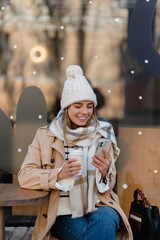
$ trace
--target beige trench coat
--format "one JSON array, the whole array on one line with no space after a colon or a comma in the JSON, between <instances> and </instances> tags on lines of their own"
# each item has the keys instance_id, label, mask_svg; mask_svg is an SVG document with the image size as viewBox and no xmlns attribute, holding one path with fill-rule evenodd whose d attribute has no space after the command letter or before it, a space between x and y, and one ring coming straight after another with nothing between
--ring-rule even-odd
<instances>
[{"instance_id":1,"label":"beige trench coat","mask_svg":"<svg viewBox=\"0 0 160 240\"><path fill-rule=\"evenodd\" d=\"M65 155L63 142L56 138L54 136L48 127L43 127L38 129L32 143L28 148L28 152L18 174L18 179L21 187L29 189L36 189L49 191L49 197L46 201L41 204L35 225L32 237L32 240L49 240L53 239L50 233L50 229L54 223L56 218L57 211L59 198L59 190L55 189L55 184L57 177L58 168L62 166L65 160ZM100 200L102 205L106 205L111 207L117 210L121 217L121 229L119 233L118 231L117 239L126 240L133 240L131 229L127 218L123 211L120 207L119 202L117 195L113 193L112 189L115 183L115 177L117 171L113 170L111 182L111 188L106 192L102 194L97 194Z\"/></svg>"}]
</instances>

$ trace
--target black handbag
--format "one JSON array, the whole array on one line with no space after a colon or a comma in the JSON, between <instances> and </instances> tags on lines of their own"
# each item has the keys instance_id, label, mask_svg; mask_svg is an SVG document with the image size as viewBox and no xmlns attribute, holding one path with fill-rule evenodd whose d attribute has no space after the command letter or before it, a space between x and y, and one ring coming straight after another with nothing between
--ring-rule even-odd
<instances>
[{"instance_id":1,"label":"black handbag","mask_svg":"<svg viewBox=\"0 0 160 240\"><path fill-rule=\"evenodd\" d=\"M160 240L160 222L159 209L157 206L153 206L149 203L140 189L136 189L134 192L134 200L131 204L129 216L129 220L133 234L134 240ZM138 193L141 199L142 200L138 200Z\"/></svg>"}]
</instances>

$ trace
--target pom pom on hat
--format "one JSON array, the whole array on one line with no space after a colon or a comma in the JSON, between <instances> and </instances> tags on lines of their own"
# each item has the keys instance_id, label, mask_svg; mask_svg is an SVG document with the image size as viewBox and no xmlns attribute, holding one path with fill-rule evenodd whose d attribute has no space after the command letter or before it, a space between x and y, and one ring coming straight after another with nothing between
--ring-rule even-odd
<instances>
[{"instance_id":1,"label":"pom pom on hat","mask_svg":"<svg viewBox=\"0 0 160 240\"><path fill-rule=\"evenodd\" d=\"M96 96L91 86L85 77L84 77L82 68L80 66L76 65L71 65L66 68L66 76L67 78L64 84L64 87L62 92L61 103L61 109L64 109L70 105L76 102L81 101L87 100L88 101L92 101L94 104L95 107L97 105L97 101Z\"/></svg>"},{"instance_id":2,"label":"pom pom on hat","mask_svg":"<svg viewBox=\"0 0 160 240\"><path fill-rule=\"evenodd\" d=\"M77 65L71 65L67 67L66 70L66 78L68 79L69 78L73 78L77 75L83 75L83 71L81 67Z\"/></svg>"}]
</instances>

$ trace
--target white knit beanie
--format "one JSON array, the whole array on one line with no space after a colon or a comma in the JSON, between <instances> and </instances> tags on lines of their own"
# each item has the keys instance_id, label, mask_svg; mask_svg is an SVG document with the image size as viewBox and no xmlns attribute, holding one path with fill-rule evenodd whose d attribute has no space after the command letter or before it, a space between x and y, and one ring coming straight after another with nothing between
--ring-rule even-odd
<instances>
[{"instance_id":1,"label":"white knit beanie","mask_svg":"<svg viewBox=\"0 0 160 240\"><path fill-rule=\"evenodd\" d=\"M86 100L91 101L94 103L94 107L96 107L97 103L97 99L95 94L91 86L83 74L83 71L81 67L77 65L71 65L66 68L66 79L62 93L61 102L61 109L64 109L75 102L82 101Z\"/></svg>"}]
</instances>

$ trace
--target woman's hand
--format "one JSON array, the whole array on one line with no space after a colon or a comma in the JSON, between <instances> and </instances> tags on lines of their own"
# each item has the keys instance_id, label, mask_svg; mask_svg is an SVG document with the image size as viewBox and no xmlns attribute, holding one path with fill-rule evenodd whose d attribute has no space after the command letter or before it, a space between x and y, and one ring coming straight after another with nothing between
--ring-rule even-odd
<instances>
[{"instance_id":1,"label":"woman's hand","mask_svg":"<svg viewBox=\"0 0 160 240\"><path fill-rule=\"evenodd\" d=\"M104 148L102 149L103 155L103 157L97 154L96 154L91 158L93 159L92 164L94 166L97 168L98 168L102 175L102 177L104 180L108 172L111 162L111 157L109 153L108 154Z\"/></svg>"},{"instance_id":2,"label":"woman's hand","mask_svg":"<svg viewBox=\"0 0 160 240\"><path fill-rule=\"evenodd\" d=\"M58 174L57 176L57 180L61 180L70 176L78 174L81 169L81 164L79 163L77 163L77 159L73 158L74 159L68 159L70 160L66 161L61 170Z\"/></svg>"}]
</instances>

